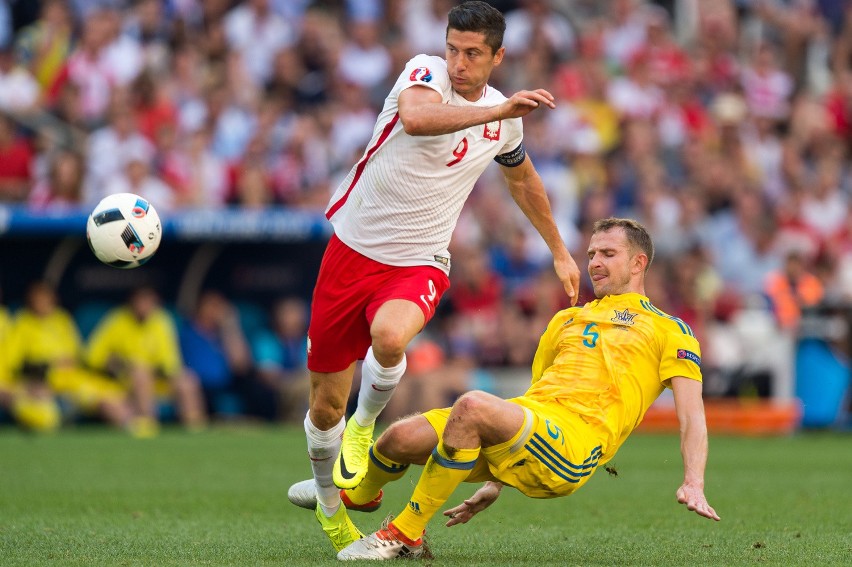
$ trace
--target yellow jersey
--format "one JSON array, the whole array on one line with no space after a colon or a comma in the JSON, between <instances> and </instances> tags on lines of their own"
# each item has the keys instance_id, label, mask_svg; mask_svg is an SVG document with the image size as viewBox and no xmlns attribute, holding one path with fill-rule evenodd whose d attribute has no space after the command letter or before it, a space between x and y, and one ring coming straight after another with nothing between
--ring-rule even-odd
<instances>
[{"instance_id":1,"label":"yellow jersey","mask_svg":"<svg viewBox=\"0 0 852 567\"><path fill-rule=\"evenodd\" d=\"M24 364L31 364L52 366L57 363L78 363L82 343L76 324L70 314L63 309L57 308L47 316L39 317L27 309L21 310L16 316L11 328L7 345L8 364L12 372L19 371Z\"/></svg>"},{"instance_id":2,"label":"yellow jersey","mask_svg":"<svg viewBox=\"0 0 852 567\"><path fill-rule=\"evenodd\" d=\"M0 386L10 383L12 379L10 364L10 347L12 322L8 312L5 307L0 306Z\"/></svg>"},{"instance_id":3,"label":"yellow jersey","mask_svg":"<svg viewBox=\"0 0 852 567\"><path fill-rule=\"evenodd\" d=\"M640 423L646 411L670 383L671 378L679 376L701 381L699 344L688 325L678 318L667 315L652 305L647 297L636 293L606 296L579 307L573 307L559 312L551 321L541 339L532 365L532 384L523 397L550 404L556 404L579 416L599 437L603 456L601 463L606 462Z\"/></svg>"},{"instance_id":4,"label":"yellow jersey","mask_svg":"<svg viewBox=\"0 0 852 567\"><path fill-rule=\"evenodd\" d=\"M87 352L87 361L90 366L97 369L105 369L110 357L116 357L129 364L161 372L167 377L174 377L182 368L182 363L176 329L172 320L168 313L160 308L143 321L138 320L128 308L120 307L108 313L98 325L89 340Z\"/></svg>"}]
</instances>

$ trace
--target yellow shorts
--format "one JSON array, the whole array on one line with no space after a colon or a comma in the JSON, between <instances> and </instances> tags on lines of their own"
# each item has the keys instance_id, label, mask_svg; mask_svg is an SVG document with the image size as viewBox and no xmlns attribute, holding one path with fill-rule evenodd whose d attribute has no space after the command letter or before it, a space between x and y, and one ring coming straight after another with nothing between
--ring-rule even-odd
<instances>
[{"instance_id":1,"label":"yellow shorts","mask_svg":"<svg viewBox=\"0 0 852 567\"><path fill-rule=\"evenodd\" d=\"M125 397L125 389L117 382L93 372L79 368L53 368L48 374L47 380L51 390L58 395L66 397L85 411L94 411L101 402L119 400Z\"/></svg>"},{"instance_id":2,"label":"yellow shorts","mask_svg":"<svg viewBox=\"0 0 852 567\"><path fill-rule=\"evenodd\" d=\"M501 444L483 449L475 466L465 482L482 482L488 480L496 480L513 487L529 497L538 498L550 498L569 495L587 482L596 469L602 456L600 443L589 426L577 416L556 405L545 404L524 398L516 398L508 400L523 407L525 416L523 425L513 438ZM450 414L450 408L425 412L424 416L441 436Z\"/></svg>"}]
</instances>

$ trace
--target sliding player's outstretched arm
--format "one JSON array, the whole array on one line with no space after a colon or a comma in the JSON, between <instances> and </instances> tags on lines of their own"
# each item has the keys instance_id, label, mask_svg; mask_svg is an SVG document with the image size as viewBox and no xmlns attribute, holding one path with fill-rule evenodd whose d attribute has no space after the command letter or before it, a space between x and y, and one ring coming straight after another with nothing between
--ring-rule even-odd
<instances>
[{"instance_id":1,"label":"sliding player's outstretched arm","mask_svg":"<svg viewBox=\"0 0 852 567\"><path fill-rule=\"evenodd\" d=\"M684 480L676 494L679 503L686 505L689 510L710 519L720 520L719 516L707 501L704 492L704 475L708 452L707 430L702 397L702 385L699 381L683 377L673 377L671 381L680 428L681 450L684 466Z\"/></svg>"},{"instance_id":2,"label":"sliding player's outstretched arm","mask_svg":"<svg viewBox=\"0 0 852 567\"><path fill-rule=\"evenodd\" d=\"M466 523L472 519L474 515L484 510L496 501L503 487L502 483L494 481L487 481L484 485L477 490L471 497L467 499L461 504L445 511L443 514L449 518L446 524L447 527Z\"/></svg>"}]
</instances>

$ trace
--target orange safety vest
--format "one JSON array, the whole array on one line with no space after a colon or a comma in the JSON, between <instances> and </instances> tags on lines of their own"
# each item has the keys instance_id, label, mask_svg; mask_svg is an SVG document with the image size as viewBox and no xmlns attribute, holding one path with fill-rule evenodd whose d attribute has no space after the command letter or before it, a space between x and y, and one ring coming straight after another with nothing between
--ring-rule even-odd
<instances>
[{"instance_id":1,"label":"orange safety vest","mask_svg":"<svg viewBox=\"0 0 852 567\"><path fill-rule=\"evenodd\" d=\"M816 276L806 273L797 281L794 289L789 279L781 272L769 274L766 284L766 292L772 303L773 309L779 324L782 328L789 329L795 327L798 323L801 313L801 306L812 306L820 302L824 294L824 290L822 284Z\"/></svg>"}]
</instances>

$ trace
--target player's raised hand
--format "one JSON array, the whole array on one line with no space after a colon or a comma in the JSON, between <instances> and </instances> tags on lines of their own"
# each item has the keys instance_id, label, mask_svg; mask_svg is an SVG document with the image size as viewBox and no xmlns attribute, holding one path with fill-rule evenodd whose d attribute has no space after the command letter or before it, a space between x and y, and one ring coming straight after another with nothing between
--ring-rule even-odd
<instances>
[{"instance_id":1,"label":"player's raised hand","mask_svg":"<svg viewBox=\"0 0 852 567\"><path fill-rule=\"evenodd\" d=\"M707 518L719 521L720 518L713 508L709 505L701 488L684 483L677 491L677 498L678 502L687 506L687 509Z\"/></svg>"},{"instance_id":2,"label":"player's raised hand","mask_svg":"<svg viewBox=\"0 0 852 567\"><path fill-rule=\"evenodd\" d=\"M453 508L446 510L443 514L451 519L445 524L447 527L467 523L473 516L482 511L492 504L498 498L502 485L498 483L489 481L487 482L470 497L461 504Z\"/></svg>"},{"instance_id":3,"label":"player's raised hand","mask_svg":"<svg viewBox=\"0 0 852 567\"><path fill-rule=\"evenodd\" d=\"M566 259L554 259L554 268L557 275L562 283L566 293L570 300L572 306L576 305L579 296L580 278L580 272L578 267L572 256L568 255Z\"/></svg>"},{"instance_id":4,"label":"player's raised hand","mask_svg":"<svg viewBox=\"0 0 852 567\"><path fill-rule=\"evenodd\" d=\"M554 96L546 90L542 89L537 89L532 91L525 90L517 92L510 98L501 104L499 115L501 119L514 118L523 117L543 105L551 108L555 108Z\"/></svg>"}]
</instances>

